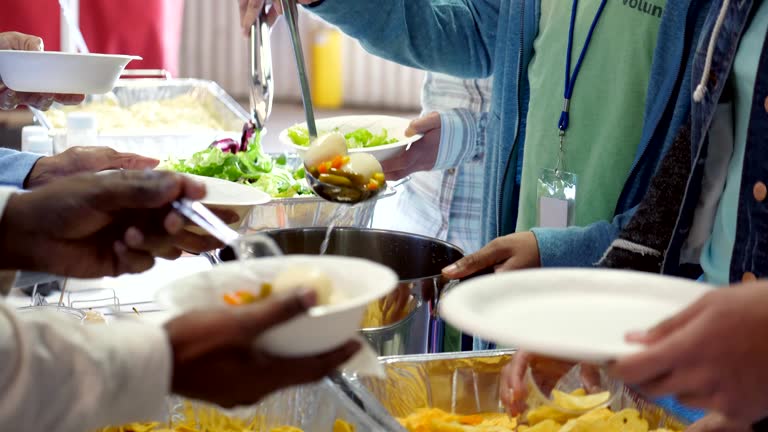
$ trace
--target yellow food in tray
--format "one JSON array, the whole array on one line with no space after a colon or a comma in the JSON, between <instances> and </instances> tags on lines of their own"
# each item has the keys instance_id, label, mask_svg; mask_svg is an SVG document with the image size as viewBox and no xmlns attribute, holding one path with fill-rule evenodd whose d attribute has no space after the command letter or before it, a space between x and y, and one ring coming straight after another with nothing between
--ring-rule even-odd
<instances>
[{"instance_id":1,"label":"yellow food in tray","mask_svg":"<svg viewBox=\"0 0 768 432\"><path fill-rule=\"evenodd\" d=\"M163 424L157 422L151 423L133 423L118 427L109 427L101 429L96 432L261 432L262 417L255 417L248 420L244 420L232 417L213 407L201 407L186 403L182 407L181 420L174 420L173 425ZM341 419L336 419L332 432L355 432L355 426ZM264 430L266 432L304 432L301 428L290 426L279 426Z\"/></svg>"},{"instance_id":2,"label":"yellow food in tray","mask_svg":"<svg viewBox=\"0 0 768 432\"><path fill-rule=\"evenodd\" d=\"M66 128L66 115L72 112L79 112L90 113L96 116L99 129L110 131L127 131L168 130L189 131L212 130L228 130L213 107L201 103L195 95L184 94L173 98L162 100L142 101L129 106L121 106L117 100L106 99L87 103L77 106L56 108L49 111L47 116L53 127L57 129Z\"/></svg>"},{"instance_id":3,"label":"yellow food in tray","mask_svg":"<svg viewBox=\"0 0 768 432\"><path fill-rule=\"evenodd\" d=\"M562 432L674 432L666 429L649 430L648 422L641 418L639 411L632 409L626 409L615 413L606 408L597 409L573 418L564 418L561 413L553 414L549 417L545 415L539 415L535 417L535 421L531 421L529 416L529 425L518 425L516 419L499 413L489 413L474 415L458 415L449 413L439 409L420 409L406 418L397 419L409 432Z\"/></svg>"},{"instance_id":4,"label":"yellow food in tray","mask_svg":"<svg viewBox=\"0 0 768 432\"><path fill-rule=\"evenodd\" d=\"M475 415L458 415L449 413L439 409L431 408L419 410L407 417L399 419L400 424L410 432L503 432L514 431L517 424L516 420L500 413L491 413Z\"/></svg>"}]
</instances>

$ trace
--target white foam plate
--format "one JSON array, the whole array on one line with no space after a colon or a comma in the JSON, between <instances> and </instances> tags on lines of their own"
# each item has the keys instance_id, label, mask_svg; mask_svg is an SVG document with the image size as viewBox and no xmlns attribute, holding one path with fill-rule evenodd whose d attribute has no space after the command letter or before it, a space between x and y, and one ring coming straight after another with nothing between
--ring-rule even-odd
<instances>
[{"instance_id":1,"label":"white foam plate","mask_svg":"<svg viewBox=\"0 0 768 432\"><path fill-rule=\"evenodd\" d=\"M484 276L460 284L441 301L440 314L447 322L468 334L473 334L507 347L512 347L558 358L580 361L603 362L642 350L642 346L625 342L625 335L631 331L646 330L683 309L712 288L708 285L690 280L645 273L602 269L537 269Z\"/></svg>"},{"instance_id":2,"label":"white foam plate","mask_svg":"<svg viewBox=\"0 0 768 432\"><path fill-rule=\"evenodd\" d=\"M422 138L422 134L411 137L406 137L405 132L411 120L392 116L374 115L361 115L359 116L343 116L321 119L316 122L319 134L337 129L342 133L346 134L361 128L365 128L376 134L380 133L382 129L386 129L389 137L397 139L396 143L375 147L366 148L350 149L350 153L369 153L381 161L390 159L407 149L410 144ZM281 143L300 154L307 150L307 147L294 144L288 135L288 128L280 132L279 139ZM297 125L306 128L306 122Z\"/></svg>"},{"instance_id":3,"label":"white foam plate","mask_svg":"<svg viewBox=\"0 0 768 432\"><path fill-rule=\"evenodd\" d=\"M53 93L68 94L103 94L111 91L126 65L133 60L140 60L142 57L122 55L88 54L36 51L0 50L0 76L7 87L18 92Z\"/></svg>"},{"instance_id":4,"label":"white foam plate","mask_svg":"<svg viewBox=\"0 0 768 432\"><path fill-rule=\"evenodd\" d=\"M254 187L226 180L189 174L183 174L206 186L206 197L200 201L207 206L224 207L232 207L243 206L250 207L267 203L271 201L271 197L266 193Z\"/></svg>"},{"instance_id":5,"label":"white foam plate","mask_svg":"<svg viewBox=\"0 0 768 432\"><path fill-rule=\"evenodd\" d=\"M223 300L223 294L252 287L257 290L262 282L271 282L283 269L300 269L312 266L323 270L332 281L333 287L344 294L345 300L337 304L311 308L308 313L271 329L254 341L259 346L276 355L291 356L313 355L331 350L356 336L368 304L387 295L397 286L398 277L391 269L375 262L357 258L330 256L288 255L284 256L254 259L243 262L230 262L215 267L211 270L198 273L179 279L160 289L156 296L156 302L169 308L174 315L194 310L229 307Z\"/></svg>"}]
</instances>

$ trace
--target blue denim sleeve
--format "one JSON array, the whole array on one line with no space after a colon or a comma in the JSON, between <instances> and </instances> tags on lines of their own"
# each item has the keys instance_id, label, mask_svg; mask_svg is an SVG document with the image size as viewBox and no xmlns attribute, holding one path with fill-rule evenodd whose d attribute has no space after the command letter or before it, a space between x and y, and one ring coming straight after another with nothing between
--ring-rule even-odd
<instances>
[{"instance_id":1,"label":"blue denim sleeve","mask_svg":"<svg viewBox=\"0 0 768 432\"><path fill-rule=\"evenodd\" d=\"M11 186L19 188L23 188L25 180L37 161L43 155L15 151L10 149L0 148L0 186Z\"/></svg>"},{"instance_id":2,"label":"blue denim sleeve","mask_svg":"<svg viewBox=\"0 0 768 432\"><path fill-rule=\"evenodd\" d=\"M537 238L542 266L547 267L591 267L597 263L614 240L618 237L620 231L629 221L636 211L636 207L616 216L611 222L601 221L592 224L586 227L571 227L562 229L544 228L536 228L532 230Z\"/></svg>"},{"instance_id":3,"label":"blue denim sleeve","mask_svg":"<svg viewBox=\"0 0 768 432\"><path fill-rule=\"evenodd\" d=\"M347 0L327 0L316 6L308 8L312 13L337 26L345 33L358 40L365 49L375 55L412 67L445 73L464 78L478 78L490 76L492 72L492 55L495 48L497 30L499 26L499 12L500 2L496 0L456 0L452 1L424 0L397 0L375 1Z\"/></svg>"}]
</instances>

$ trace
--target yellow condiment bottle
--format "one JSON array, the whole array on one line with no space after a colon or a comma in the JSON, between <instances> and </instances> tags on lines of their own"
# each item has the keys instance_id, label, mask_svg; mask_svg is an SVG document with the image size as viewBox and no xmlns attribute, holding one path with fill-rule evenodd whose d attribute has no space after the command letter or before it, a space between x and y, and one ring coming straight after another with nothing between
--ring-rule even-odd
<instances>
[{"instance_id":1,"label":"yellow condiment bottle","mask_svg":"<svg viewBox=\"0 0 768 432\"><path fill-rule=\"evenodd\" d=\"M312 61L311 88L314 105L319 108L332 109L340 108L343 103L342 35L340 31L334 28L320 28L315 32L312 47Z\"/></svg>"}]
</instances>

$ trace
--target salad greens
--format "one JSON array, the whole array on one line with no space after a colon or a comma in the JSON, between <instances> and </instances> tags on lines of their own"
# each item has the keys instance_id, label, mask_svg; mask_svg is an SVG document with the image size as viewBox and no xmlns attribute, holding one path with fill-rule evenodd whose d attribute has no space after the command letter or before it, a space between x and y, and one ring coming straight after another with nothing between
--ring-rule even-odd
<instances>
[{"instance_id":1,"label":"salad greens","mask_svg":"<svg viewBox=\"0 0 768 432\"><path fill-rule=\"evenodd\" d=\"M193 154L189 159L181 160L168 160L165 165L173 171L227 180L252 185L260 189L275 198L285 198L300 195L312 195L311 190L303 183L304 173L303 167L292 172L288 166L284 155L275 159L263 152L259 132L248 137L245 151L238 151L233 146L222 145L221 141L214 143L211 147Z\"/></svg>"},{"instance_id":2,"label":"salad greens","mask_svg":"<svg viewBox=\"0 0 768 432\"><path fill-rule=\"evenodd\" d=\"M387 129L382 129L381 134L375 134L366 128L362 128L345 134L345 138L347 142L347 147L351 149L375 147L395 143L399 141L395 138L389 138ZM307 147L310 143L309 133L306 127L297 126L290 127L287 131L288 136L294 144ZM337 127L333 132L339 131ZM321 132L320 135L328 132Z\"/></svg>"}]
</instances>

